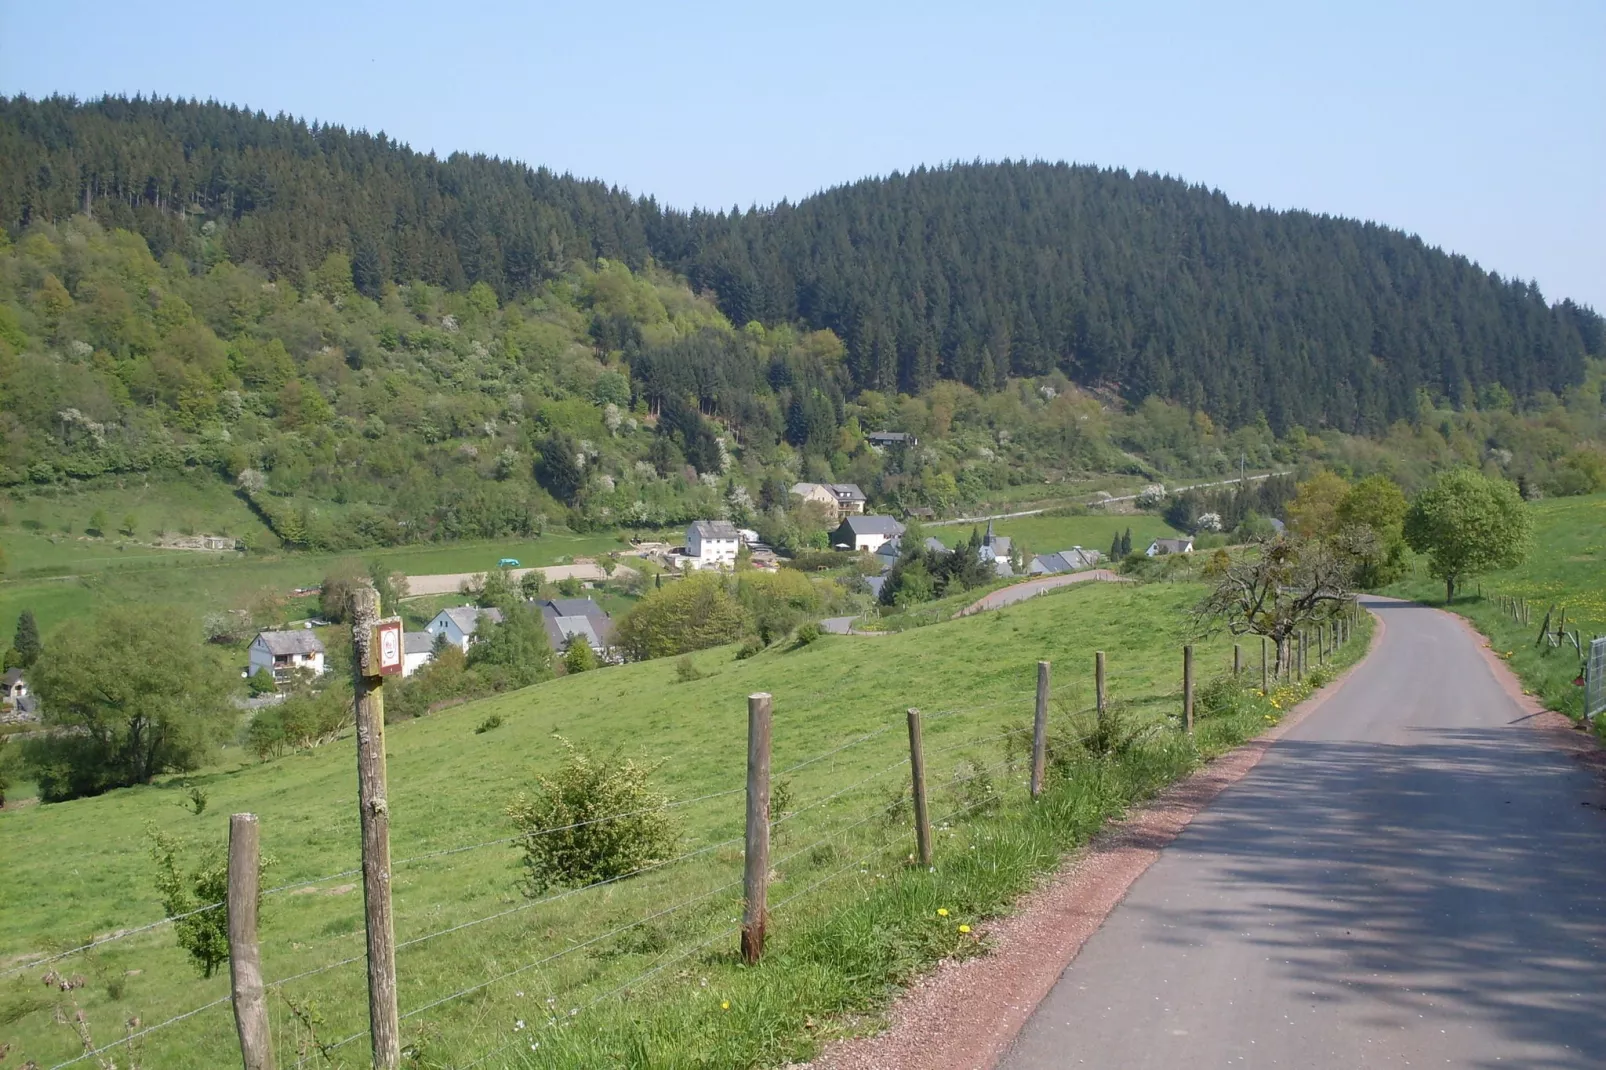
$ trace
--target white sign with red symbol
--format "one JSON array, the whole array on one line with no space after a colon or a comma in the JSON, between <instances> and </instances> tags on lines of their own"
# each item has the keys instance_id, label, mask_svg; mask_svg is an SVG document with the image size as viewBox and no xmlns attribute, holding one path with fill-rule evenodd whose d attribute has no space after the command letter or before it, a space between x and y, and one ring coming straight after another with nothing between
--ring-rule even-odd
<instances>
[{"instance_id":1,"label":"white sign with red symbol","mask_svg":"<svg viewBox=\"0 0 1606 1070\"><path fill-rule=\"evenodd\" d=\"M372 633L369 656L369 675L400 675L403 671L403 626L400 618L388 618L377 623Z\"/></svg>"}]
</instances>

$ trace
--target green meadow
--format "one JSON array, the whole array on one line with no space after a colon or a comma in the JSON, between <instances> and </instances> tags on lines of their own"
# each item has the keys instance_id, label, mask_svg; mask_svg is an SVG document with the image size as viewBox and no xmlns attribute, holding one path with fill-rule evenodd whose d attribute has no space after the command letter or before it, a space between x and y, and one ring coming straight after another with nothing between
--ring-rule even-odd
<instances>
[{"instance_id":1,"label":"green meadow","mask_svg":"<svg viewBox=\"0 0 1606 1070\"><path fill-rule=\"evenodd\" d=\"M1011 538L1029 560L1032 555L1052 553L1078 546L1108 554L1113 538L1130 528L1134 550L1141 551L1156 537L1174 537L1179 533L1159 517L1151 514L1114 514L1095 513L1086 515L1041 515L993 521L995 534ZM948 525L928 528L928 533L950 546L969 538L973 526L985 531L986 522L975 525Z\"/></svg>"},{"instance_id":2,"label":"green meadow","mask_svg":"<svg viewBox=\"0 0 1606 1070\"><path fill-rule=\"evenodd\" d=\"M571 676L392 727L387 732L400 1004L415 1066L462 1067L493 1051L485 1065L765 1065L806 1052L820 1035L869 1024L897 984L944 955L975 949L953 926L908 913L935 895L963 922L996 913L1125 804L1264 726L1270 707L1202 723L1195 742L1179 735L1181 647L1196 584L1094 585L1054 593L998 612L882 637L832 637L738 661L731 647L696 654L697 680L666 659ZM162 918L145 837L149 825L185 838L194 861L223 846L230 812L259 814L270 889L336 875L266 896L262 956L270 983L323 969L271 989L280 1065L365 1065L366 996L360 959L362 922L353 741L349 738L269 763L238 762L102 797L0 811L0 974L0 1038L16 1060L50 1066L82 1051L74 1033L51 1020L57 1007L82 1009L100 1045L117 1039L132 1016L148 1026L227 995L227 975L200 978L165 927L109 943L54 965L84 983L67 994L42 986L32 958ZM662 762L655 781L674 801L683 859L630 879L538 903L521 894L505 806L561 760L560 736L590 750ZM738 966L730 929L739 913L747 694L773 693L777 813L771 959L757 971ZM1037 660L1053 663L1053 730L1068 736L1088 729L1094 650L1108 650L1110 693L1136 737L1130 753L1057 780L1047 804L1026 808L1020 750L1006 736L1030 722ZM204 1068L238 1060L227 1003L138 1039L145 1067ZM938 849L932 874L904 867L913 842L906 810L906 708L922 708ZM851 938L865 955L879 948L875 977L817 942L847 923L871 928ZM1196 645L1202 681L1230 666L1231 641L1219 636ZM182 806L186 784L208 792L206 812L195 817ZM763 1003L778 1014L771 1026L754 1023ZM713 991L736 1009L722 1018Z\"/></svg>"}]
</instances>

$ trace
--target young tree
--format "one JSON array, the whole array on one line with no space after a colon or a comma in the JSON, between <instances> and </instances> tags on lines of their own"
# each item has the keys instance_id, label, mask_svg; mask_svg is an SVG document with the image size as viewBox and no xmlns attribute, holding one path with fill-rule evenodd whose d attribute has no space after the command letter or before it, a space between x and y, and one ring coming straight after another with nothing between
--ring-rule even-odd
<instances>
[{"instance_id":1,"label":"young tree","mask_svg":"<svg viewBox=\"0 0 1606 1070\"><path fill-rule=\"evenodd\" d=\"M69 621L33 668L33 686L39 695L46 732L30 741L24 755L37 776L42 798L49 801L95 794L117 787L148 783L158 774L196 768L234 729L233 719L223 714L227 691L225 678L205 656L195 628L169 622L156 629L144 611L117 607L97 617Z\"/></svg>"},{"instance_id":2,"label":"young tree","mask_svg":"<svg viewBox=\"0 0 1606 1070\"><path fill-rule=\"evenodd\" d=\"M566 673L573 675L597 668L598 664L595 654L587 640L582 637L575 637L570 640L563 660Z\"/></svg>"},{"instance_id":3,"label":"young tree","mask_svg":"<svg viewBox=\"0 0 1606 1070\"><path fill-rule=\"evenodd\" d=\"M1370 588L1384 585L1398 578L1403 570L1405 546L1402 529L1407 503L1399 486L1389 476L1371 476L1354 484L1336 508L1336 522L1339 530L1364 529L1375 538L1368 546L1371 552L1357 562L1356 581L1358 586Z\"/></svg>"},{"instance_id":4,"label":"young tree","mask_svg":"<svg viewBox=\"0 0 1606 1070\"><path fill-rule=\"evenodd\" d=\"M734 641L748 633L751 622L748 612L732 594L723 578L711 573L696 573L670 585L650 592L619 623L617 633L619 646L632 658L638 660L676 655Z\"/></svg>"},{"instance_id":5,"label":"young tree","mask_svg":"<svg viewBox=\"0 0 1606 1070\"><path fill-rule=\"evenodd\" d=\"M1413 551L1428 556L1430 573L1446 582L1446 603L1453 601L1457 585L1465 578L1488 571L1515 567L1525 559L1531 541L1532 521L1514 484L1504 480L1489 478L1471 468L1459 468L1441 474L1436 483L1418 494L1403 518L1403 537Z\"/></svg>"},{"instance_id":6,"label":"young tree","mask_svg":"<svg viewBox=\"0 0 1606 1070\"><path fill-rule=\"evenodd\" d=\"M1335 534L1339 528L1339 511L1341 504L1351 492L1350 484L1342 477L1325 469L1299 485L1295 497L1287 508L1287 520L1296 534L1310 538L1322 538Z\"/></svg>"},{"instance_id":7,"label":"young tree","mask_svg":"<svg viewBox=\"0 0 1606 1070\"><path fill-rule=\"evenodd\" d=\"M86 533L99 537L105 535L109 528L109 522L104 509L97 508L91 515L86 528Z\"/></svg>"},{"instance_id":8,"label":"young tree","mask_svg":"<svg viewBox=\"0 0 1606 1070\"><path fill-rule=\"evenodd\" d=\"M19 615L12 647L16 651L21 668L31 668L39 658L43 649L35 616L31 610L25 609Z\"/></svg>"},{"instance_id":9,"label":"young tree","mask_svg":"<svg viewBox=\"0 0 1606 1070\"><path fill-rule=\"evenodd\" d=\"M503 621L495 624L480 623L482 636L469 650L468 663L494 690L501 691L521 688L553 677L552 650L539 611L522 604L512 604L503 608Z\"/></svg>"},{"instance_id":10,"label":"young tree","mask_svg":"<svg viewBox=\"0 0 1606 1070\"><path fill-rule=\"evenodd\" d=\"M573 504L585 482L584 469L580 459L580 445L572 436L560 431L553 431L540 444L540 458L535 467L535 475L540 484L556 498L566 504Z\"/></svg>"},{"instance_id":11,"label":"young tree","mask_svg":"<svg viewBox=\"0 0 1606 1070\"><path fill-rule=\"evenodd\" d=\"M1218 579L1216 588L1194 610L1195 625L1203 632L1223 624L1233 635L1258 634L1272 640L1277 652L1277 666L1282 664L1283 643L1301 628L1330 615L1335 609L1351 600L1351 576L1357 547L1333 545L1330 541L1279 537L1259 544L1257 553L1243 555L1221 567L1211 567Z\"/></svg>"}]
</instances>

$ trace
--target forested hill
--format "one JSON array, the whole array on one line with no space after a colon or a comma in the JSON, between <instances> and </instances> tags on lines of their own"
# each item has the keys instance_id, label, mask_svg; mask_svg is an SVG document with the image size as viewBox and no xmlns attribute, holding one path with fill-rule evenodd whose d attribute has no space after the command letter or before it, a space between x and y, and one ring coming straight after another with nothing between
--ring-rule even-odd
<instances>
[{"instance_id":1,"label":"forested hill","mask_svg":"<svg viewBox=\"0 0 1606 1070\"><path fill-rule=\"evenodd\" d=\"M1534 287L1499 277L1385 227L1295 212L1269 212L1233 204L1221 193L1156 176L1040 162L964 165L867 180L764 211L684 214L603 185L483 157L424 155L385 138L212 104L112 99L89 102L0 100L0 217L14 234L34 219L59 219L86 208L104 223L139 230L157 254L193 247L184 236L200 219L215 225L228 256L298 279L336 249L350 254L356 288L373 296L385 280L422 280L455 289L484 280L505 299L558 275L572 262L603 256L640 267L651 257L713 291L734 323L796 321L833 330L847 341L855 385L918 392L939 378L959 379L986 392L1007 379L1059 368L1083 385L1112 388L1134 402L1152 394L1200 408L1236 427L1263 415L1279 431L1297 424L1371 433L1418 412L1419 392L1463 403L1560 391L1582 380L1585 355L1606 353L1601 317L1568 301L1549 307Z\"/></svg>"}]
</instances>

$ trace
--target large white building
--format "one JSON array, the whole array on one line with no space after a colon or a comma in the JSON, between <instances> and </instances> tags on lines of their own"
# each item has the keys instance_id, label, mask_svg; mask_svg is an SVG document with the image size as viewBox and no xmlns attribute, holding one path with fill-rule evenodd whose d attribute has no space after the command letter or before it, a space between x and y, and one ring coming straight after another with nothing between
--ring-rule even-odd
<instances>
[{"instance_id":1,"label":"large white building","mask_svg":"<svg viewBox=\"0 0 1606 1070\"><path fill-rule=\"evenodd\" d=\"M698 520L689 525L686 532L686 554L693 569L734 567L740 541L739 533L731 522L720 520Z\"/></svg>"}]
</instances>

